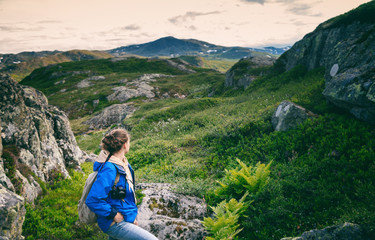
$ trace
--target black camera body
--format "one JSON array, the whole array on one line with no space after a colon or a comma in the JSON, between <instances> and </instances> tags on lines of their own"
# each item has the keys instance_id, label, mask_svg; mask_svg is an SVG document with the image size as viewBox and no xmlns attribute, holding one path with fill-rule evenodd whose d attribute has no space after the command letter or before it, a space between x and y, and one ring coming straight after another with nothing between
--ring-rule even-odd
<instances>
[{"instance_id":1,"label":"black camera body","mask_svg":"<svg viewBox=\"0 0 375 240\"><path fill-rule=\"evenodd\" d=\"M110 195L112 199L124 199L126 196L126 189L120 186L114 186L110 192Z\"/></svg>"}]
</instances>

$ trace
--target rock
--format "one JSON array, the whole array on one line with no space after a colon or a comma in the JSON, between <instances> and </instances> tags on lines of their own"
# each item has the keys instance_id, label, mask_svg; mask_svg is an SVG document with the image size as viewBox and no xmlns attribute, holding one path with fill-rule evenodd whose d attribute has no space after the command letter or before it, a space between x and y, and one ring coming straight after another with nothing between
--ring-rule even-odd
<instances>
[{"instance_id":1,"label":"rock","mask_svg":"<svg viewBox=\"0 0 375 240\"><path fill-rule=\"evenodd\" d=\"M93 107L96 108L99 104L100 100L98 99L94 100L93 101Z\"/></svg>"},{"instance_id":2,"label":"rock","mask_svg":"<svg viewBox=\"0 0 375 240\"><path fill-rule=\"evenodd\" d=\"M3 152L2 137L0 137L0 187L1 185L3 186L9 190L11 191L15 191L14 187L10 180L6 175L5 172L4 165L2 157ZM1 117L0 120L0 130L2 129L1 124Z\"/></svg>"},{"instance_id":3,"label":"rock","mask_svg":"<svg viewBox=\"0 0 375 240\"><path fill-rule=\"evenodd\" d=\"M124 84L128 82L128 79L126 78L122 79L120 79L119 82L120 84Z\"/></svg>"},{"instance_id":4,"label":"rock","mask_svg":"<svg viewBox=\"0 0 375 240\"><path fill-rule=\"evenodd\" d=\"M94 163L96 160L97 162L98 155L94 154L90 154L86 157L85 162L89 162Z\"/></svg>"},{"instance_id":5,"label":"rock","mask_svg":"<svg viewBox=\"0 0 375 240\"><path fill-rule=\"evenodd\" d=\"M91 80L96 81L103 80L107 79L103 76L92 76L88 78L87 79L87 80Z\"/></svg>"},{"instance_id":6,"label":"rock","mask_svg":"<svg viewBox=\"0 0 375 240\"><path fill-rule=\"evenodd\" d=\"M63 84L65 83L65 79L58 81L54 83L54 85L58 85Z\"/></svg>"},{"instance_id":7,"label":"rock","mask_svg":"<svg viewBox=\"0 0 375 240\"><path fill-rule=\"evenodd\" d=\"M80 88L84 88L89 87L93 85L90 81L106 80L104 79L107 79L103 76L92 76L87 78L86 78L81 81L77 84L76 83L76 87Z\"/></svg>"},{"instance_id":8,"label":"rock","mask_svg":"<svg viewBox=\"0 0 375 240\"><path fill-rule=\"evenodd\" d=\"M189 68L191 65L187 62L181 59L169 59L167 60L166 60L168 64L184 72L189 73L195 73L197 72Z\"/></svg>"},{"instance_id":9,"label":"rock","mask_svg":"<svg viewBox=\"0 0 375 240\"><path fill-rule=\"evenodd\" d=\"M341 225L337 225L325 228L321 230L316 229L304 233L299 237L291 237L280 239L283 240L310 240L314 239L329 240L365 240L367 239L361 229L359 225L351 223L345 223Z\"/></svg>"},{"instance_id":10,"label":"rock","mask_svg":"<svg viewBox=\"0 0 375 240\"><path fill-rule=\"evenodd\" d=\"M300 124L304 122L307 119L312 117L316 117L316 115L300 106L288 101L283 101L278 107L274 114L273 115L272 120L272 124L276 132L277 131L286 131L295 128Z\"/></svg>"},{"instance_id":11,"label":"rock","mask_svg":"<svg viewBox=\"0 0 375 240\"><path fill-rule=\"evenodd\" d=\"M226 74L225 87L243 87L245 90L250 84L257 77L262 74L262 73L258 71L254 71L254 69L267 66L271 66L275 62L275 58L268 55L264 56L255 56L247 58L243 58L229 69Z\"/></svg>"},{"instance_id":12,"label":"rock","mask_svg":"<svg viewBox=\"0 0 375 240\"><path fill-rule=\"evenodd\" d=\"M23 195L28 201L32 201L40 191L40 186L30 174L32 172L43 181L51 181L56 173L60 173L65 177L69 177L67 166L78 168L80 163L84 160L85 153L80 150L72 133L68 119L64 113L55 107L48 104L47 98L39 91L33 88L19 85L8 76L0 73L0 116L2 128L1 132L2 144L4 148L3 153L7 148L14 156L13 163L16 167L20 167L26 171L19 170L15 178L10 181L19 180L22 184L20 190ZM8 183L8 179L4 177L3 161L0 167L0 181L2 185L9 189L15 189Z\"/></svg>"},{"instance_id":13,"label":"rock","mask_svg":"<svg viewBox=\"0 0 375 240\"><path fill-rule=\"evenodd\" d=\"M90 126L90 129L101 129L106 128L114 124L121 124L122 122L125 118L130 116L136 109L131 103L126 103L122 104L115 104L110 106L106 108L97 115L85 122L83 123Z\"/></svg>"},{"instance_id":14,"label":"rock","mask_svg":"<svg viewBox=\"0 0 375 240\"><path fill-rule=\"evenodd\" d=\"M339 107L348 111L358 118L371 123L375 123L375 59L372 54L375 50L375 25L373 20L360 19L358 16L366 16L366 13L375 11L375 2L369 2L345 14L329 20L321 24L312 32L308 34L301 40L295 43L293 47L282 55L276 62L275 67L281 71L287 71L298 65L304 65L309 70L320 67L324 67L326 71L325 75L326 83L323 95L331 102Z\"/></svg>"},{"instance_id":15,"label":"rock","mask_svg":"<svg viewBox=\"0 0 375 240\"><path fill-rule=\"evenodd\" d=\"M156 74L143 74L145 75L141 75L139 78L129 81L129 79L126 83L127 86L122 86L113 88L114 93L110 95L107 97L108 101L118 101L121 103L123 103L127 101L132 98L138 97L142 97L142 96L147 98L150 99L155 97L155 93L153 92L154 88L148 84L152 82L156 81L156 78L167 77L174 77L170 75Z\"/></svg>"},{"instance_id":16,"label":"rock","mask_svg":"<svg viewBox=\"0 0 375 240\"><path fill-rule=\"evenodd\" d=\"M76 87L80 88L84 88L89 87L93 85L91 82L86 79L85 79L81 81L77 84L76 83Z\"/></svg>"},{"instance_id":17,"label":"rock","mask_svg":"<svg viewBox=\"0 0 375 240\"><path fill-rule=\"evenodd\" d=\"M136 188L142 189L142 193L145 195L139 208L138 221L141 227L151 232L160 239L187 239L191 240L198 239L203 239L206 233L201 222L205 216L207 207L205 202L201 199L195 197L185 196L171 192L171 184L155 183L139 183Z\"/></svg>"},{"instance_id":18,"label":"rock","mask_svg":"<svg viewBox=\"0 0 375 240\"><path fill-rule=\"evenodd\" d=\"M169 98L169 94L167 92L163 94L162 93L162 97L165 98Z\"/></svg>"},{"instance_id":19,"label":"rock","mask_svg":"<svg viewBox=\"0 0 375 240\"><path fill-rule=\"evenodd\" d=\"M19 240L25 238L21 235L22 233L22 225L24 221L26 211L24 205L24 199L16 194L6 189L0 184L0 239Z\"/></svg>"}]
</instances>

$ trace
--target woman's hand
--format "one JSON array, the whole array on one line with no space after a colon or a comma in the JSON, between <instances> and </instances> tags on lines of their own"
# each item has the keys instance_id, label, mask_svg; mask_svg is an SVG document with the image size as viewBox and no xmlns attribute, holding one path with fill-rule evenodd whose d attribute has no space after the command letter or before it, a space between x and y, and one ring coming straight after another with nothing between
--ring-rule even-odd
<instances>
[{"instance_id":1,"label":"woman's hand","mask_svg":"<svg viewBox=\"0 0 375 240\"><path fill-rule=\"evenodd\" d=\"M138 222L135 218L134 223L134 225L138 226Z\"/></svg>"},{"instance_id":2,"label":"woman's hand","mask_svg":"<svg viewBox=\"0 0 375 240\"><path fill-rule=\"evenodd\" d=\"M124 219L123 215L122 214L118 212L114 218L114 221L118 223L123 221Z\"/></svg>"}]
</instances>

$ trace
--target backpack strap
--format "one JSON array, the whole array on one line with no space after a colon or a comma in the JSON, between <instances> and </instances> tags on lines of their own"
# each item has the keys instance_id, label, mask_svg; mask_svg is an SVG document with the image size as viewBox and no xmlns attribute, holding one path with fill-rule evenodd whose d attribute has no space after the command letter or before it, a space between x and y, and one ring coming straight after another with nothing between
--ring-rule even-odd
<instances>
[{"instance_id":1,"label":"backpack strap","mask_svg":"<svg viewBox=\"0 0 375 240\"><path fill-rule=\"evenodd\" d=\"M101 166L98 172L102 171L101 170L104 166L107 161L109 161L110 157L111 159L112 153L109 153L109 154L106 160Z\"/></svg>"},{"instance_id":2,"label":"backpack strap","mask_svg":"<svg viewBox=\"0 0 375 240\"><path fill-rule=\"evenodd\" d=\"M120 175L116 169L116 176L114 185L115 187L118 183L120 178Z\"/></svg>"}]
</instances>

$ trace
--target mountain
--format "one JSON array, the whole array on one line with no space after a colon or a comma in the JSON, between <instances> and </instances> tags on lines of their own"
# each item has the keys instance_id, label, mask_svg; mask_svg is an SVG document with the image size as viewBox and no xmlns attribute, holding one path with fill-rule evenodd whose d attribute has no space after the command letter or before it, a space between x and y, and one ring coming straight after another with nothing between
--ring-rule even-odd
<instances>
[{"instance_id":1,"label":"mountain","mask_svg":"<svg viewBox=\"0 0 375 240\"><path fill-rule=\"evenodd\" d=\"M374 56L375 46L375 1L371 1L353 10L329 20L321 24L312 32L308 34L301 40L294 44L292 48L283 54L276 62L276 68L281 72L290 70L299 65L303 65L309 70L321 67L325 68L325 78L326 82L323 94L329 101L346 110L358 118L375 124L375 60Z\"/></svg>"},{"instance_id":2,"label":"mountain","mask_svg":"<svg viewBox=\"0 0 375 240\"><path fill-rule=\"evenodd\" d=\"M271 47L257 48L250 48L250 50L258 52L262 52L278 55L284 54L283 53L291 48L291 46L287 46L285 47L279 48L275 47Z\"/></svg>"},{"instance_id":3,"label":"mountain","mask_svg":"<svg viewBox=\"0 0 375 240\"><path fill-rule=\"evenodd\" d=\"M228 47L220 46L205 42L193 39L179 39L169 36L148 43L125 46L110 50L108 52L114 55L133 54L148 57L165 56L172 57L184 55L194 55L198 56L222 58L233 59L239 59L250 56L259 52L275 54L280 54L286 51L281 48L268 47L263 49L259 49L240 47Z\"/></svg>"},{"instance_id":4,"label":"mountain","mask_svg":"<svg viewBox=\"0 0 375 240\"><path fill-rule=\"evenodd\" d=\"M16 81L20 81L34 70L34 69L57 63L75 61L95 59L108 58L113 56L105 52L99 51L77 50L65 51L67 52L55 51L27 52L23 52L16 54L0 54L0 72L10 74Z\"/></svg>"}]
</instances>

